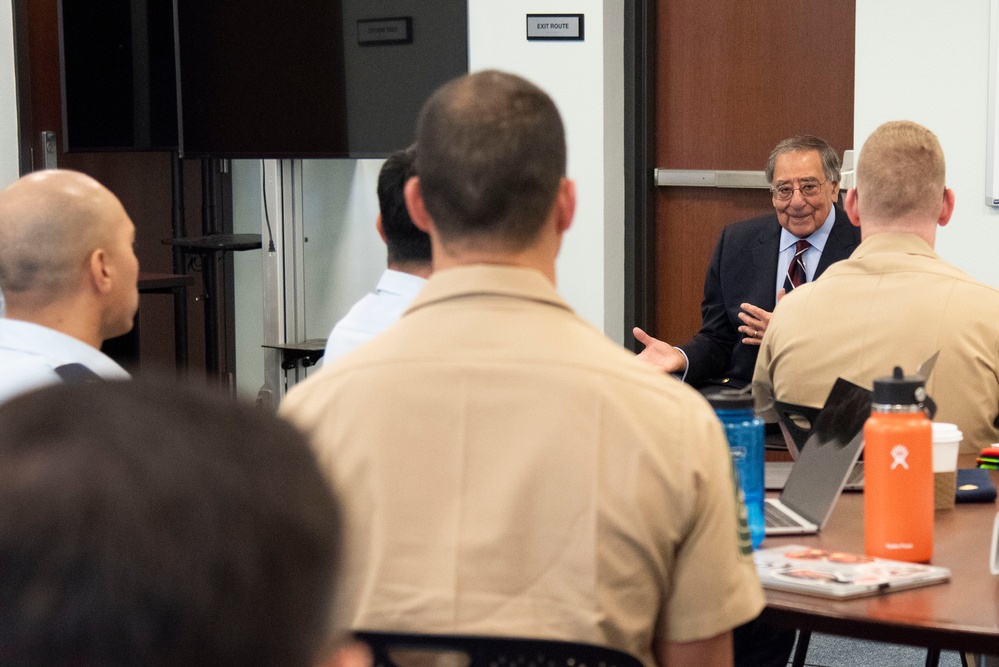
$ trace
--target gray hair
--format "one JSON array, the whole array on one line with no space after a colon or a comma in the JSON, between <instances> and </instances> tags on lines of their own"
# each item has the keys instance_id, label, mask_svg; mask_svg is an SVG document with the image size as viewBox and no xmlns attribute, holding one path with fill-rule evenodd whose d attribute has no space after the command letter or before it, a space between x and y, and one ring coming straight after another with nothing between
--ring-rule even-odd
<instances>
[{"instance_id":1,"label":"gray hair","mask_svg":"<svg viewBox=\"0 0 999 667\"><path fill-rule=\"evenodd\" d=\"M821 160L824 174L827 181L840 183L841 175L841 160L832 146L824 140L818 137L810 135L798 135L781 141L773 149L768 159L765 172L767 181L772 186L776 160L778 156L787 153L809 151L818 151Z\"/></svg>"}]
</instances>

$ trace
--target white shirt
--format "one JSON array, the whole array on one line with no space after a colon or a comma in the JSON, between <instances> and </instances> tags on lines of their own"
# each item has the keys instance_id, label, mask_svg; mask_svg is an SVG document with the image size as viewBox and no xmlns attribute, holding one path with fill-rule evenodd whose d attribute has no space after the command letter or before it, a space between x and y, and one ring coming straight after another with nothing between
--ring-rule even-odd
<instances>
[{"instance_id":1,"label":"white shirt","mask_svg":"<svg viewBox=\"0 0 999 667\"><path fill-rule=\"evenodd\" d=\"M27 391L63 381L54 369L65 364L76 363L82 364L102 378L112 380L130 378L129 374L115 362L97 349L73 337L37 324L0 317L0 403Z\"/></svg>"},{"instance_id":2,"label":"white shirt","mask_svg":"<svg viewBox=\"0 0 999 667\"><path fill-rule=\"evenodd\" d=\"M383 274L374 292L367 295L355 304L346 315L334 327L328 339L322 364L327 364L342 356L386 329L398 320L426 283L426 279L408 273L387 269Z\"/></svg>"}]
</instances>

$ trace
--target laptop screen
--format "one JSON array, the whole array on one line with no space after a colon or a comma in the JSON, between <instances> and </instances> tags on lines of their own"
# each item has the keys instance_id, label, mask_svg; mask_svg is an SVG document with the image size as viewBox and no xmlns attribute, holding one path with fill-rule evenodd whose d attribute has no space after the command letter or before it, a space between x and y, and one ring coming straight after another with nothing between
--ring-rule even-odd
<instances>
[{"instance_id":1,"label":"laptop screen","mask_svg":"<svg viewBox=\"0 0 999 667\"><path fill-rule=\"evenodd\" d=\"M863 447L863 426L871 411L871 391L841 378L836 381L814 424L812 430L793 467L780 498L782 503L820 527L825 523Z\"/></svg>"}]
</instances>

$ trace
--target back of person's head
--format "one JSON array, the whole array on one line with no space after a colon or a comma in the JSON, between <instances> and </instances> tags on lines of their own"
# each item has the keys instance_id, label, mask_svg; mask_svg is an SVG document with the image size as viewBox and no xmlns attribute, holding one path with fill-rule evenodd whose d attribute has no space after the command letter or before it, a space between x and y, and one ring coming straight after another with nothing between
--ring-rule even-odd
<instances>
[{"instance_id":1,"label":"back of person's head","mask_svg":"<svg viewBox=\"0 0 999 667\"><path fill-rule=\"evenodd\" d=\"M388 251L389 264L431 264L431 243L428 234L416 227L411 218L405 202L404 189L406 182L416 174L415 165L416 145L394 153L386 159L379 173L377 188L382 225Z\"/></svg>"},{"instance_id":2,"label":"back of person's head","mask_svg":"<svg viewBox=\"0 0 999 667\"><path fill-rule=\"evenodd\" d=\"M286 422L229 399L165 383L59 384L0 405L0 628L0 665L121 665L304 666L312 664L326 646L330 604L339 538L339 518L334 498L302 436Z\"/></svg>"},{"instance_id":3,"label":"back of person's head","mask_svg":"<svg viewBox=\"0 0 999 667\"><path fill-rule=\"evenodd\" d=\"M769 156L765 171L767 182L772 185L777 158L782 155L789 153L796 153L814 151L818 152L822 165L824 177L829 182L839 182L841 178L841 160L832 146L822 138L810 135L798 135L780 141L774 148Z\"/></svg>"},{"instance_id":4,"label":"back of person's head","mask_svg":"<svg viewBox=\"0 0 999 667\"><path fill-rule=\"evenodd\" d=\"M496 71L483 71L453 80L437 90L423 107L417 127L417 168L423 200L443 245L480 246L518 252L534 243L553 206L566 166L566 148L563 124L555 104L545 92L520 77Z\"/></svg>"},{"instance_id":5,"label":"back of person's head","mask_svg":"<svg viewBox=\"0 0 999 667\"><path fill-rule=\"evenodd\" d=\"M0 287L11 307L27 299L35 307L42 307L72 294L81 287L88 256L102 245L112 249L119 225L131 222L117 198L94 179L81 173L65 170L49 170L27 174L0 192Z\"/></svg>"},{"instance_id":6,"label":"back of person's head","mask_svg":"<svg viewBox=\"0 0 999 667\"><path fill-rule=\"evenodd\" d=\"M935 133L912 121L891 121L883 124L875 130L865 142L858 157L856 172L856 187L858 207L865 224L880 221L896 221L907 217L932 218L934 222L940 212L945 190L945 162L942 149Z\"/></svg>"}]
</instances>

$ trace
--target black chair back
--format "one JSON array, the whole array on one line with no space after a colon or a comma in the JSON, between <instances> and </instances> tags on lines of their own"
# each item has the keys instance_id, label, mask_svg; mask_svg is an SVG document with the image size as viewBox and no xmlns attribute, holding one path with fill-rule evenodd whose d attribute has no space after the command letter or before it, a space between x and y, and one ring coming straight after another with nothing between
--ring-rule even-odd
<instances>
[{"instance_id":1,"label":"black chair back","mask_svg":"<svg viewBox=\"0 0 999 667\"><path fill-rule=\"evenodd\" d=\"M405 653L439 653L450 658L441 664L457 667L643 667L637 658L624 652L601 646L557 640L484 636L438 635L357 631L355 637L369 645L373 655L373 667L407 667L405 660L397 661Z\"/></svg>"},{"instance_id":2,"label":"black chair back","mask_svg":"<svg viewBox=\"0 0 999 667\"><path fill-rule=\"evenodd\" d=\"M778 414L778 421L789 451L795 459L807 440L821 409L788 403L780 401L774 401L774 407Z\"/></svg>"}]
</instances>

